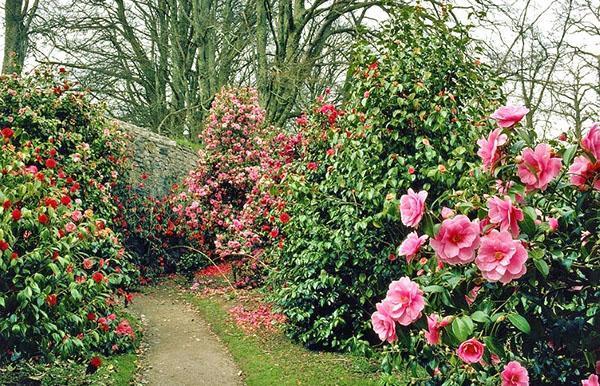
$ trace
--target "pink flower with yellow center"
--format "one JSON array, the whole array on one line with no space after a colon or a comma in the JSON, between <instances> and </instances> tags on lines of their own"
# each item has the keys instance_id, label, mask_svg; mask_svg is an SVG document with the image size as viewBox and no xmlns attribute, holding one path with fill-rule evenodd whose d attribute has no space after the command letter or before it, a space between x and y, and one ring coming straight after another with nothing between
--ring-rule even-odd
<instances>
[{"instance_id":1,"label":"pink flower with yellow center","mask_svg":"<svg viewBox=\"0 0 600 386\"><path fill-rule=\"evenodd\" d=\"M475 249L479 246L480 234L480 227L478 221L472 222L466 215L458 215L452 218L444 220L437 235L430 242L431 247L433 248L439 258L444 262L452 265L461 264L466 264L473 261L475 257Z\"/></svg>"},{"instance_id":2,"label":"pink flower with yellow center","mask_svg":"<svg viewBox=\"0 0 600 386\"><path fill-rule=\"evenodd\" d=\"M389 316L403 326L409 325L421 316L421 312L424 308L425 304L423 293L418 284L412 281L408 277L404 277L399 280L390 283L386 298L384 301L390 304Z\"/></svg>"},{"instance_id":3,"label":"pink flower with yellow center","mask_svg":"<svg viewBox=\"0 0 600 386\"><path fill-rule=\"evenodd\" d=\"M481 238L481 243L475 263L481 271L484 278L492 282L499 282L506 284L513 280L520 278L526 273L526 268L525 263L528 258L528 253L519 240L513 240L511 234L507 231L492 230L489 234Z\"/></svg>"}]
</instances>

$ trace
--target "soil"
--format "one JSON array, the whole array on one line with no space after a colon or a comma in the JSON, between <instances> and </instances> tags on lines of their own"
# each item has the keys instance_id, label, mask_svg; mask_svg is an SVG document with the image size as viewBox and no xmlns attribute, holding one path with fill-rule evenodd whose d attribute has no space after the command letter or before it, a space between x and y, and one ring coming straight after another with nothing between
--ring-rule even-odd
<instances>
[{"instance_id":1,"label":"soil","mask_svg":"<svg viewBox=\"0 0 600 386\"><path fill-rule=\"evenodd\" d=\"M143 294L136 296L131 307L132 311L140 316L145 327L144 337L146 349L141 361L142 365L139 376L141 383L151 385L224 385L243 385L240 371L223 345L191 306L180 298L173 288L159 286L148 290Z\"/></svg>"}]
</instances>

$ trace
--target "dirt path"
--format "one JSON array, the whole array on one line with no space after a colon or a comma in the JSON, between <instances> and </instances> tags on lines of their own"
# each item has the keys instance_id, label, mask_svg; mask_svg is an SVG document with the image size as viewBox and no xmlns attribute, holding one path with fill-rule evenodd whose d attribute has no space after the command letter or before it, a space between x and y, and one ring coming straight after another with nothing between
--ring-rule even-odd
<instances>
[{"instance_id":1,"label":"dirt path","mask_svg":"<svg viewBox=\"0 0 600 386\"><path fill-rule=\"evenodd\" d=\"M136 296L131 307L133 311L140 316L146 325L145 338L148 348L144 355L141 381L145 384L161 386L192 385L242 385L239 370L222 344L210 330L208 326L190 306L179 298L172 288L158 287Z\"/></svg>"}]
</instances>

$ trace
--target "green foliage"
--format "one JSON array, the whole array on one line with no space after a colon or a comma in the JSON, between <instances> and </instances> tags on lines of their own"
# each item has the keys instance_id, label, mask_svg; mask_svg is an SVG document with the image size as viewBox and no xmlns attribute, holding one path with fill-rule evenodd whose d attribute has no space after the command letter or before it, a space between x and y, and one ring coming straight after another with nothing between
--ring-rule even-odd
<instances>
[{"instance_id":1,"label":"green foliage","mask_svg":"<svg viewBox=\"0 0 600 386\"><path fill-rule=\"evenodd\" d=\"M45 358L86 356L91 350L107 353L129 349L132 343L130 337L119 336L113 329L119 321L105 324L110 328L103 330L95 318L110 315L118 302L117 291L123 296L135 273L109 221L116 212L111 199L111 188L121 171L122 159L120 135L104 117L102 109L90 103L87 95L70 82L62 72L58 75L43 69L26 78L14 77L0 77L0 127L2 131L0 158L0 311L0 362L34 356ZM89 312L95 316L94 320L87 316Z\"/></svg>"},{"instance_id":2,"label":"green foliage","mask_svg":"<svg viewBox=\"0 0 600 386\"><path fill-rule=\"evenodd\" d=\"M287 177L290 193L288 205L292 221L284 228L287 238L273 275L274 283L280 288L276 294L277 302L289 318L291 335L305 345L340 349L352 336L362 336L370 330L368 321L376 300L384 292L391 279L398 278L406 268L394 258L394 251L406 234L399 221L399 194L409 188L429 190L429 200L436 206L448 199L446 192L450 187L462 185L461 178L470 171L468 162L473 160L475 143L487 123L486 117L501 97L498 84L486 66L478 63L471 54L470 42L464 31L450 28L440 22L432 21L421 8L404 8L383 27L374 46L363 43L357 49L343 113L322 102L310 115L306 130L313 139L298 170ZM431 229L431 219L425 219Z\"/></svg>"}]
</instances>

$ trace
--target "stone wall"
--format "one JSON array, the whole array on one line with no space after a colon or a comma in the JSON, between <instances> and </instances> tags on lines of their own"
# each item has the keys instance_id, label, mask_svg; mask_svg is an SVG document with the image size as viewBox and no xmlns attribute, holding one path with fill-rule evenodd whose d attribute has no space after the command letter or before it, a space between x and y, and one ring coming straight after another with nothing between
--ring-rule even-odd
<instances>
[{"instance_id":1,"label":"stone wall","mask_svg":"<svg viewBox=\"0 0 600 386\"><path fill-rule=\"evenodd\" d=\"M118 122L121 129L129 134L131 140L129 146L129 155L133 162L133 170L131 174L132 184L139 187L139 182L143 180L143 187L139 188L143 194L160 197L168 193L173 183L180 182L197 163L198 155L193 150L177 144L174 140L139 127L123 122ZM144 174L147 178L145 180L141 179Z\"/></svg>"}]
</instances>

